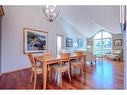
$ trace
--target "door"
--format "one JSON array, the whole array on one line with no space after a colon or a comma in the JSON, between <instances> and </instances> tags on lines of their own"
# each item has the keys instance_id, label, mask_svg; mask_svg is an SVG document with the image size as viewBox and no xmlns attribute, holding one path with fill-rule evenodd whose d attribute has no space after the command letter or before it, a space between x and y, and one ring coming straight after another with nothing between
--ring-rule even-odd
<instances>
[{"instance_id":1,"label":"door","mask_svg":"<svg viewBox=\"0 0 127 95\"><path fill-rule=\"evenodd\" d=\"M61 35L57 35L57 41L56 50L57 48L56 52L58 55L63 48L63 41L64 37Z\"/></svg>"}]
</instances>

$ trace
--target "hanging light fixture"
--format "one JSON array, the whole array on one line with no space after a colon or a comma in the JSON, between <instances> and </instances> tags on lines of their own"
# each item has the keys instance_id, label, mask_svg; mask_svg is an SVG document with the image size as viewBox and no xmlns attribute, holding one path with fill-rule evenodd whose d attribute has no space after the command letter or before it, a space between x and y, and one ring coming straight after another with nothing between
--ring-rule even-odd
<instances>
[{"instance_id":1,"label":"hanging light fixture","mask_svg":"<svg viewBox=\"0 0 127 95\"><path fill-rule=\"evenodd\" d=\"M59 14L59 9L54 5L46 5L42 7L44 13L50 22L52 22L56 19Z\"/></svg>"}]
</instances>

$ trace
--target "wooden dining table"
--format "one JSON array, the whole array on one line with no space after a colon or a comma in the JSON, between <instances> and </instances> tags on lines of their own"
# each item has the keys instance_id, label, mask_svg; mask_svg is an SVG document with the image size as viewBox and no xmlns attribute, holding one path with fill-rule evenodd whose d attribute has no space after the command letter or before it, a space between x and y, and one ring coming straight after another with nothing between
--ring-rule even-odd
<instances>
[{"instance_id":1,"label":"wooden dining table","mask_svg":"<svg viewBox=\"0 0 127 95\"><path fill-rule=\"evenodd\" d=\"M48 65L53 64L54 64L58 63L61 58L59 57L61 56L57 56L56 58L52 56L45 58L45 60L43 59L43 55L41 56L36 56L34 57L35 61L40 61L42 64L42 70L43 84L43 89L46 89L47 79L47 73ZM86 62L86 56L87 55L83 54L83 59L84 63L83 66L84 64L83 69L85 72ZM71 55L70 59L74 59L78 56L75 54L71 54Z\"/></svg>"}]
</instances>

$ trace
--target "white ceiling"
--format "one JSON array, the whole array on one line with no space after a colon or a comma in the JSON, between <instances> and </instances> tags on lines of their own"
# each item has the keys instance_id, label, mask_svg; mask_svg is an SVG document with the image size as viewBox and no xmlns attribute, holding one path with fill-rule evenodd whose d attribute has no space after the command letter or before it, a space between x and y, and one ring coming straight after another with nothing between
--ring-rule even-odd
<instances>
[{"instance_id":1,"label":"white ceiling","mask_svg":"<svg viewBox=\"0 0 127 95\"><path fill-rule=\"evenodd\" d=\"M119 11L119 6L81 6L77 5L79 6L59 6L60 10L60 16L62 16L64 20L65 20L70 24L73 26L80 32L85 36L87 37L91 37L92 36L100 30L103 29L112 33L118 34L119 33L120 33L119 15L120 12Z\"/></svg>"}]
</instances>

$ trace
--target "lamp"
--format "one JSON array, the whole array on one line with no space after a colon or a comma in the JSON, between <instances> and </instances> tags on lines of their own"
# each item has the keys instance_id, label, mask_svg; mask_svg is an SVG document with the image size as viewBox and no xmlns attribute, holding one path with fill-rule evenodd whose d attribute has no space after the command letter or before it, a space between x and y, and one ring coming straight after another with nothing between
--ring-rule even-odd
<instances>
[{"instance_id":1,"label":"lamp","mask_svg":"<svg viewBox=\"0 0 127 95\"><path fill-rule=\"evenodd\" d=\"M87 45L87 49L88 51L92 51L92 49L91 45Z\"/></svg>"},{"instance_id":2,"label":"lamp","mask_svg":"<svg viewBox=\"0 0 127 95\"><path fill-rule=\"evenodd\" d=\"M91 45L87 45L87 48L90 49L91 49Z\"/></svg>"},{"instance_id":3,"label":"lamp","mask_svg":"<svg viewBox=\"0 0 127 95\"><path fill-rule=\"evenodd\" d=\"M56 19L59 13L59 9L54 5L46 5L42 7L44 13L50 22L51 22L55 21L53 20Z\"/></svg>"}]
</instances>

